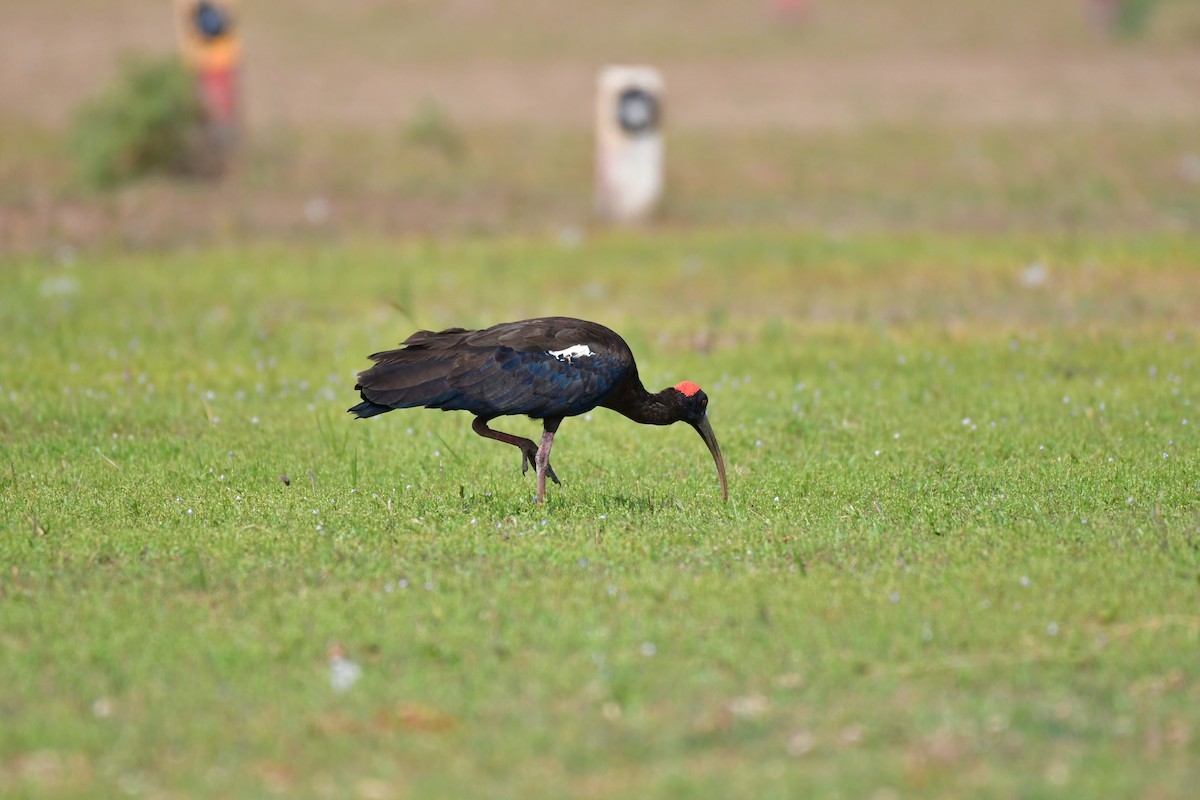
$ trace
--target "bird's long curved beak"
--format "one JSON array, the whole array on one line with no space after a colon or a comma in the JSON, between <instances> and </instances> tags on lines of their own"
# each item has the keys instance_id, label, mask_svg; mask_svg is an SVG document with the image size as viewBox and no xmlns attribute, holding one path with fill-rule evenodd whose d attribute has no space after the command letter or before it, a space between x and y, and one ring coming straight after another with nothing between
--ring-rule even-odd
<instances>
[{"instance_id":1,"label":"bird's long curved beak","mask_svg":"<svg viewBox=\"0 0 1200 800\"><path fill-rule=\"evenodd\" d=\"M726 473L722 455L719 445L707 417L703 416L699 421L692 424L706 444L715 461L721 486L723 500L728 501L728 491Z\"/></svg>"}]
</instances>

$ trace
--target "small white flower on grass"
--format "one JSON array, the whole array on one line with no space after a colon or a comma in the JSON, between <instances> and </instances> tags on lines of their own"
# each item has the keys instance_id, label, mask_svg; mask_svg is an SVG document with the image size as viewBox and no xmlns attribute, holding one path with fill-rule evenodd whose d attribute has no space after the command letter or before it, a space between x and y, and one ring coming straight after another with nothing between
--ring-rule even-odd
<instances>
[{"instance_id":1,"label":"small white flower on grass","mask_svg":"<svg viewBox=\"0 0 1200 800\"><path fill-rule=\"evenodd\" d=\"M604 520L602 519L606 519L607 514L600 514L598 518Z\"/></svg>"},{"instance_id":2,"label":"small white flower on grass","mask_svg":"<svg viewBox=\"0 0 1200 800\"><path fill-rule=\"evenodd\" d=\"M863 741L864 729L862 725L857 724L853 724L841 730L838 735L839 742L845 745L855 745L859 744Z\"/></svg>"},{"instance_id":3,"label":"small white flower on grass","mask_svg":"<svg viewBox=\"0 0 1200 800\"><path fill-rule=\"evenodd\" d=\"M1020 585L1024 587L1028 587L1031 583L1029 576L1022 576L1019 580Z\"/></svg>"},{"instance_id":4,"label":"small white flower on grass","mask_svg":"<svg viewBox=\"0 0 1200 800\"><path fill-rule=\"evenodd\" d=\"M1042 286L1046 283L1048 276L1048 269L1045 264L1038 262L1033 262L1020 272L1018 276L1018 281L1021 286L1025 288L1037 288Z\"/></svg>"},{"instance_id":5,"label":"small white flower on grass","mask_svg":"<svg viewBox=\"0 0 1200 800\"><path fill-rule=\"evenodd\" d=\"M1070 400L1069 396L1064 396L1063 399L1063 403L1065 404L1069 404Z\"/></svg>"},{"instance_id":6,"label":"small white flower on grass","mask_svg":"<svg viewBox=\"0 0 1200 800\"><path fill-rule=\"evenodd\" d=\"M971 418L967 417L963 419L961 424L965 427L971 424Z\"/></svg>"},{"instance_id":7,"label":"small white flower on grass","mask_svg":"<svg viewBox=\"0 0 1200 800\"><path fill-rule=\"evenodd\" d=\"M345 693L362 677L362 670L359 665L347 657L345 650L342 646L334 644L329 650L329 676L331 688L337 693Z\"/></svg>"},{"instance_id":8,"label":"small white flower on grass","mask_svg":"<svg viewBox=\"0 0 1200 800\"><path fill-rule=\"evenodd\" d=\"M193 514L193 509L189 508L188 508L186 512L188 516Z\"/></svg>"},{"instance_id":9,"label":"small white flower on grass","mask_svg":"<svg viewBox=\"0 0 1200 800\"><path fill-rule=\"evenodd\" d=\"M1127 505L1131 505L1135 502L1133 496L1128 496L1126 502Z\"/></svg>"},{"instance_id":10,"label":"small white flower on grass","mask_svg":"<svg viewBox=\"0 0 1200 800\"><path fill-rule=\"evenodd\" d=\"M107 697L100 697L93 701L92 706L92 712L95 717L100 718L108 718L113 714L115 707L114 701Z\"/></svg>"},{"instance_id":11,"label":"small white flower on grass","mask_svg":"<svg viewBox=\"0 0 1200 800\"><path fill-rule=\"evenodd\" d=\"M756 440L755 446L760 448L764 445L762 440Z\"/></svg>"},{"instance_id":12,"label":"small white flower on grass","mask_svg":"<svg viewBox=\"0 0 1200 800\"><path fill-rule=\"evenodd\" d=\"M877 449L874 451L874 455L877 457L881 455L881 450Z\"/></svg>"},{"instance_id":13,"label":"small white flower on grass","mask_svg":"<svg viewBox=\"0 0 1200 800\"><path fill-rule=\"evenodd\" d=\"M777 503L780 502L780 498L779 496L775 496L773 499L773 501Z\"/></svg>"},{"instance_id":14,"label":"small white flower on grass","mask_svg":"<svg viewBox=\"0 0 1200 800\"><path fill-rule=\"evenodd\" d=\"M656 655L657 651L656 645L650 641L645 641L640 645L639 650L644 657L652 657Z\"/></svg>"},{"instance_id":15,"label":"small white flower on grass","mask_svg":"<svg viewBox=\"0 0 1200 800\"><path fill-rule=\"evenodd\" d=\"M1059 633L1059 627L1056 622L1050 622L1047 626L1046 631L1047 635L1052 637L1055 636Z\"/></svg>"},{"instance_id":16,"label":"small white flower on grass","mask_svg":"<svg viewBox=\"0 0 1200 800\"><path fill-rule=\"evenodd\" d=\"M817 741L815 735L807 731L801 731L792 735L789 739L786 748L788 755L795 757L799 757L805 755L810 752L816 747Z\"/></svg>"},{"instance_id":17,"label":"small white flower on grass","mask_svg":"<svg viewBox=\"0 0 1200 800\"><path fill-rule=\"evenodd\" d=\"M260 418L256 416L252 416L250 421L252 425L253 424L256 425L260 423Z\"/></svg>"},{"instance_id":18,"label":"small white flower on grass","mask_svg":"<svg viewBox=\"0 0 1200 800\"><path fill-rule=\"evenodd\" d=\"M900 596L898 592L892 591L888 597L890 603L895 604L899 602Z\"/></svg>"},{"instance_id":19,"label":"small white flower on grass","mask_svg":"<svg viewBox=\"0 0 1200 800\"><path fill-rule=\"evenodd\" d=\"M768 700L763 694L753 694L742 697L734 698L728 705L728 710L733 716L746 719L752 719L760 717L768 713L771 707Z\"/></svg>"}]
</instances>

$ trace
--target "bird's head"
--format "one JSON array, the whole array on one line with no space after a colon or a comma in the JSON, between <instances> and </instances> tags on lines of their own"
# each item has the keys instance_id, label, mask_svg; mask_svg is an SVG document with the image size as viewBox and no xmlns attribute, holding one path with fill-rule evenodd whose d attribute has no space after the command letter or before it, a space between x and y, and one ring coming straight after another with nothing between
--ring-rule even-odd
<instances>
[{"instance_id":1,"label":"bird's head","mask_svg":"<svg viewBox=\"0 0 1200 800\"><path fill-rule=\"evenodd\" d=\"M728 500L728 492L725 466L720 448L707 416L708 397L698 385L684 380L673 388L680 411L680 420L688 423L697 431L705 443L714 459L717 468L723 499Z\"/></svg>"}]
</instances>

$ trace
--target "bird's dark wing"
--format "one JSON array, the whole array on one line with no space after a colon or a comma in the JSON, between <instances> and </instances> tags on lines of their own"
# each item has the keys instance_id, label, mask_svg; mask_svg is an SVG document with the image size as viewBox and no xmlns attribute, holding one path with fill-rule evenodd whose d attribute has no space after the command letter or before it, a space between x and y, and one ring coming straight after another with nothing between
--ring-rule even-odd
<instances>
[{"instance_id":1,"label":"bird's dark wing","mask_svg":"<svg viewBox=\"0 0 1200 800\"><path fill-rule=\"evenodd\" d=\"M536 418L571 416L586 412L601 403L626 374L629 365L620 357L599 353L577 357L558 357L546 351L519 351L510 347L502 346L487 352L486 358L461 358L448 378L448 383L454 390L453 395L429 406L450 410L466 410L479 415L526 415Z\"/></svg>"},{"instance_id":2,"label":"bird's dark wing","mask_svg":"<svg viewBox=\"0 0 1200 800\"><path fill-rule=\"evenodd\" d=\"M448 410L466 410L481 416L528 415L537 418L577 415L597 406L628 376L636 377L636 366L626 344L616 333L595 323L564 317L547 317L497 325L483 330L449 329L437 332L419 331L408 338L399 349L372 354L374 366L358 374L363 402L351 410L359 416L369 416L396 408L423 406Z\"/></svg>"}]
</instances>

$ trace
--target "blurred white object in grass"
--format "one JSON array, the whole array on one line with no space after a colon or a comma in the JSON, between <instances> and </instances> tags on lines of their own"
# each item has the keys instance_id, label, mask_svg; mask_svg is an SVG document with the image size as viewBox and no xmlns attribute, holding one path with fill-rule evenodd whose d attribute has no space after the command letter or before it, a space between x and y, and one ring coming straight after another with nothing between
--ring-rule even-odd
<instances>
[{"instance_id":1,"label":"blurred white object in grass","mask_svg":"<svg viewBox=\"0 0 1200 800\"><path fill-rule=\"evenodd\" d=\"M1024 269L1020 274L1018 279L1021 286L1028 288L1037 288L1042 286L1046 283L1048 276L1048 268L1041 262L1033 262Z\"/></svg>"},{"instance_id":2,"label":"blurred white object in grass","mask_svg":"<svg viewBox=\"0 0 1200 800\"><path fill-rule=\"evenodd\" d=\"M348 658L344 647L339 644L334 644L329 649L329 668L330 684L333 691L340 694L349 690L362 676L362 669L357 663Z\"/></svg>"}]
</instances>

